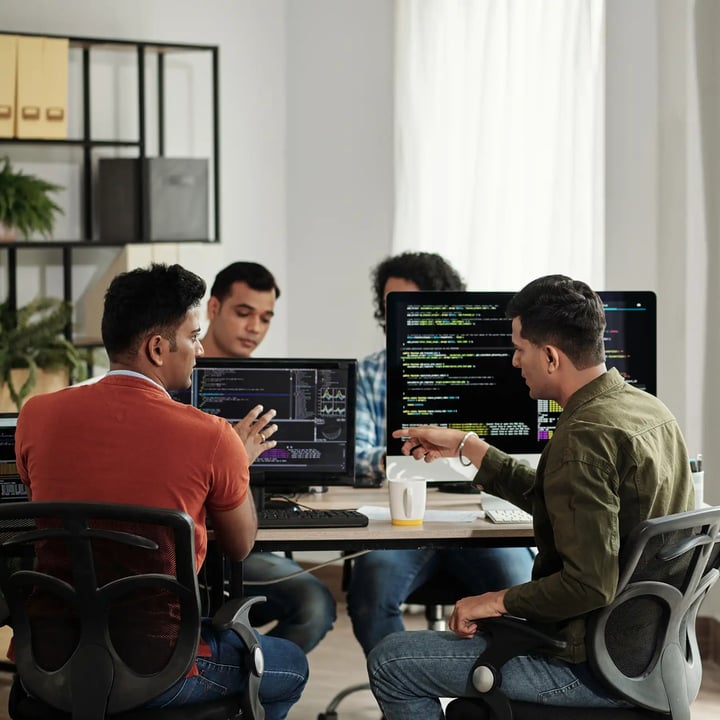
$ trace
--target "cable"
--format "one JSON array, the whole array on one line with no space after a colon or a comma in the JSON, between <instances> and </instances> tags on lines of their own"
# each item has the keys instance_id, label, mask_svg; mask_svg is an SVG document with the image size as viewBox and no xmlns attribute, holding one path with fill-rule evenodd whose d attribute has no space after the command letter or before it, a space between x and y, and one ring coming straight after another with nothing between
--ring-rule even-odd
<instances>
[{"instance_id":1,"label":"cable","mask_svg":"<svg viewBox=\"0 0 720 720\"><path fill-rule=\"evenodd\" d=\"M264 581L244 581L243 586L259 586L276 584L306 574L311 573L323 567L343 561L361 556L370 552L368 549L350 554L341 556L327 561L288 575L270 580Z\"/></svg>"}]
</instances>

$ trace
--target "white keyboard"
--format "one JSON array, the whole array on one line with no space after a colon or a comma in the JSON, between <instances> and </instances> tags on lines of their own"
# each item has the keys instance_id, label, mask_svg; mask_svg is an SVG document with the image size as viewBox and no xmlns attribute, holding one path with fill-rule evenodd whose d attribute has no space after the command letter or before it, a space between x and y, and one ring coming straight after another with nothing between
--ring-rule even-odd
<instances>
[{"instance_id":1,"label":"white keyboard","mask_svg":"<svg viewBox=\"0 0 720 720\"><path fill-rule=\"evenodd\" d=\"M485 517L494 523L532 523L532 515L518 508L511 509L503 508L498 508L492 509L490 508L485 510Z\"/></svg>"}]
</instances>

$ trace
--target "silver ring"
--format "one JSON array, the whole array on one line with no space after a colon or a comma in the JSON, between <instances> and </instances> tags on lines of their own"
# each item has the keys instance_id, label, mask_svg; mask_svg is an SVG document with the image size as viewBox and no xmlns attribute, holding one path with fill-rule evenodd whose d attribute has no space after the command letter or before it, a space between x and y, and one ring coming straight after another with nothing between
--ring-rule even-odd
<instances>
[{"instance_id":1,"label":"silver ring","mask_svg":"<svg viewBox=\"0 0 720 720\"><path fill-rule=\"evenodd\" d=\"M265 443L266 441L265 435L261 432L260 431L259 435L261 438L262 443Z\"/></svg>"}]
</instances>

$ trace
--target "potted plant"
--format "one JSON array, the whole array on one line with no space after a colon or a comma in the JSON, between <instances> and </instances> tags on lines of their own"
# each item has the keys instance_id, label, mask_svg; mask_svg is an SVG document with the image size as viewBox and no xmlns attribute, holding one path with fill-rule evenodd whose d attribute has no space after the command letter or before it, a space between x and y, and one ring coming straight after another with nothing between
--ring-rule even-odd
<instances>
[{"instance_id":1,"label":"potted plant","mask_svg":"<svg viewBox=\"0 0 720 720\"><path fill-rule=\"evenodd\" d=\"M81 352L65 338L64 331L72 312L70 304L61 300L49 298L38 298L16 311L12 310L7 302L0 303L0 389L7 385L10 398L18 410L36 385L40 371L64 371L63 386L68 383L70 372L74 372L77 379L84 377L84 359Z\"/></svg>"},{"instance_id":2,"label":"potted plant","mask_svg":"<svg viewBox=\"0 0 720 720\"><path fill-rule=\"evenodd\" d=\"M0 227L0 236L4 235L6 240L15 240L18 234L25 239L36 232L47 238L52 234L56 213L63 213L62 209L51 199L50 193L62 190L62 186L51 183L36 176L12 168L9 158L5 157L3 167L0 173Z\"/></svg>"}]
</instances>

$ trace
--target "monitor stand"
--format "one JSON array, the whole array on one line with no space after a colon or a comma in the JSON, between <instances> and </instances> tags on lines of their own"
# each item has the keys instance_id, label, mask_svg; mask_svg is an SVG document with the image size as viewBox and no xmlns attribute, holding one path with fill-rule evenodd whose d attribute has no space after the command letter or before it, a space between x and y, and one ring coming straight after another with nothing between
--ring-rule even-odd
<instances>
[{"instance_id":1,"label":"monitor stand","mask_svg":"<svg viewBox=\"0 0 720 720\"><path fill-rule=\"evenodd\" d=\"M470 482L440 482L436 483L439 492L465 494L480 494L481 490Z\"/></svg>"},{"instance_id":2,"label":"monitor stand","mask_svg":"<svg viewBox=\"0 0 720 720\"><path fill-rule=\"evenodd\" d=\"M288 495L298 492L298 489L284 488L277 488L277 489L251 483L250 489L255 505L257 511L270 510L287 509L285 508L299 509L299 505L289 498Z\"/></svg>"},{"instance_id":3,"label":"monitor stand","mask_svg":"<svg viewBox=\"0 0 720 720\"><path fill-rule=\"evenodd\" d=\"M288 509L295 510L299 510L300 506L291 500L284 498L265 498L264 503L264 510L284 510Z\"/></svg>"}]
</instances>

